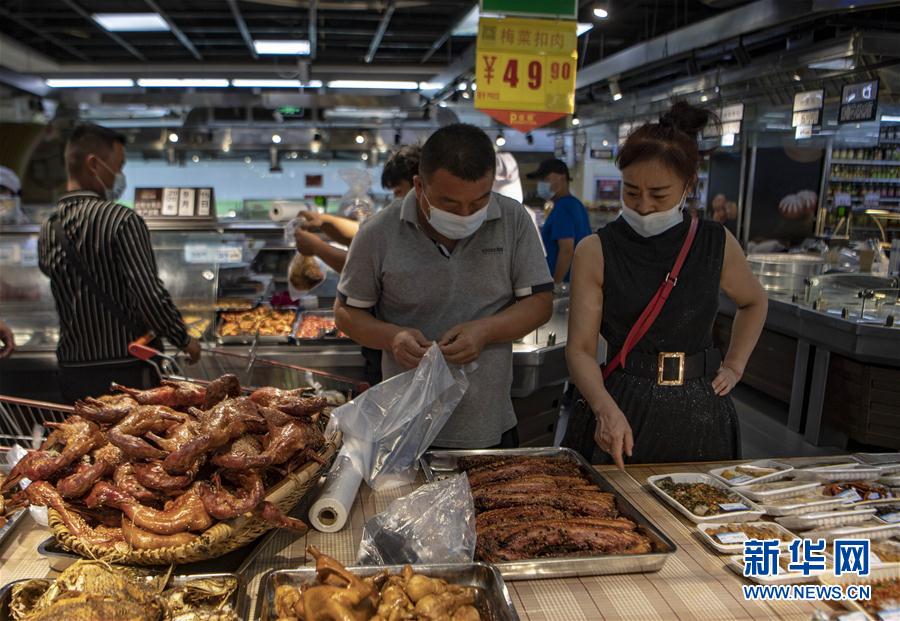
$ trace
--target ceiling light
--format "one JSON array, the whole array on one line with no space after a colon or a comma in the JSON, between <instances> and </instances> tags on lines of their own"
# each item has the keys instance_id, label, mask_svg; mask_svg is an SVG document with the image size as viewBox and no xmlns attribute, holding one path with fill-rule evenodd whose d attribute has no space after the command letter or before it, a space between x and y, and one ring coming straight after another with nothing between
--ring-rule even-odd
<instances>
[{"instance_id":1,"label":"ceiling light","mask_svg":"<svg viewBox=\"0 0 900 621\"><path fill-rule=\"evenodd\" d=\"M794 81L798 81L798 82L802 80L801 76L797 73L794 73L792 77Z\"/></svg>"},{"instance_id":2,"label":"ceiling light","mask_svg":"<svg viewBox=\"0 0 900 621\"><path fill-rule=\"evenodd\" d=\"M881 122L900 122L900 116L887 115L883 114L882 113L881 118L880 117Z\"/></svg>"},{"instance_id":3,"label":"ceiling light","mask_svg":"<svg viewBox=\"0 0 900 621\"><path fill-rule=\"evenodd\" d=\"M310 151L315 154L315 153L319 153L319 152L321 148L321 141L315 140L313 140L310 144Z\"/></svg>"},{"instance_id":4,"label":"ceiling light","mask_svg":"<svg viewBox=\"0 0 900 621\"><path fill-rule=\"evenodd\" d=\"M271 141L275 144L280 144L282 140L281 136L278 134L273 134L271 137Z\"/></svg>"},{"instance_id":5,"label":"ceiling light","mask_svg":"<svg viewBox=\"0 0 900 621\"><path fill-rule=\"evenodd\" d=\"M411 81L392 81L370 80L334 80L327 83L328 88L343 89L372 89L395 90L414 90L418 89L418 83Z\"/></svg>"},{"instance_id":6,"label":"ceiling light","mask_svg":"<svg viewBox=\"0 0 900 621\"><path fill-rule=\"evenodd\" d=\"M132 79L97 79L89 78L87 79L49 79L45 80L45 84L49 87L54 88L126 88L135 86Z\"/></svg>"},{"instance_id":7,"label":"ceiling light","mask_svg":"<svg viewBox=\"0 0 900 621\"><path fill-rule=\"evenodd\" d=\"M603 139L605 140L602 140L602 146L606 147L609 146L609 142L607 139Z\"/></svg>"},{"instance_id":8,"label":"ceiling light","mask_svg":"<svg viewBox=\"0 0 900 621\"><path fill-rule=\"evenodd\" d=\"M474 93L475 92L477 91L477 84L474 80L471 84L471 89Z\"/></svg>"},{"instance_id":9,"label":"ceiling light","mask_svg":"<svg viewBox=\"0 0 900 621\"><path fill-rule=\"evenodd\" d=\"M722 147L729 147L734 146L735 142L735 134L725 134L721 136L721 141L720 143Z\"/></svg>"},{"instance_id":10,"label":"ceiling light","mask_svg":"<svg viewBox=\"0 0 900 621\"><path fill-rule=\"evenodd\" d=\"M179 136L177 133L173 132L168 135L168 138L169 142L176 143L179 141Z\"/></svg>"},{"instance_id":11,"label":"ceiling light","mask_svg":"<svg viewBox=\"0 0 900 621\"><path fill-rule=\"evenodd\" d=\"M195 154L191 158L194 163L198 163L200 161L200 157L199 156Z\"/></svg>"},{"instance_id":12,"label":"ceiling light","mask_svg":"<svg viewBox=\"0 0 900 621\"><path fill-rule=\"evenodd\" d=\"M419 82L419 90L440 90L444 88L444 83L436 82Z\"/></svg>"},{"instance_id":13,"label":"ceiling light","mask_svg":"<svg viewBox=\"0 0 900 621\"><path fill-rule=\"evenodd\" d=\"M230 152L231 147L229 144L225 144L224 146L223 144L222 150L225 154L226 153Z\"/></svg>"},{"instance_id":14,"label":"ceiling light","mask_svg":"<svg viewBox=\"0 0 900 621\"><path fill-rule=\"evenodd\" d=\"M228 87L229 83L227 79L197 79L199 78L175 79L164 78L160 79L148 79L145 78L137 80L138 87L148 88L188 88L192 87L209 88L221 88Z\"/></svg>"},{"instance_id":15,"label":"ceiling light","mask_svg":"<svg viewBox=\"0 0 900 621\"><path fill-rule=\"evenodd\" d=\"M386 153L388 149L386 144L382 143L378 145L377 149L379 153Z\"/></svg>"},{"instance_id":16,"label":"ceiling light","mask_svg":"<svg viewBox=\"0 0 900 621\"><path fill-rule=\"evenodd\" d=\"M462 94L462 98L465 99L470 99L471 96L469 92L468 91L464 91Z\"/></svg>"},{"instance_id":17,"label":"ceiling light","mask_svg":"<svg viewBox=\"0 0 900 621\"><path fill-rule=\"evenodd\" d=\"M856 67L852 58L848 57L846 58L841 58L830 60L811 63L807 65L809 69L824 70L851 70Z\"/></svg>"},{"instance_id":18,"label":"ceiling light","mask_svg":"<svg viewBox=\"0 0 900 621\"><path fill-rule=\"evenodd\" d=\"M404 119L408 117L408 113L398 107L384 108L367 108L352 106L339 106L324 110L323 115L325 119L338 118L346 118L372 120L375 119L390 120L395 119Z\"/></svg>"},{"instance_id":19,"label":"ceiling light","mask_svg":"<svg viewBox=\"0 0 900 621\"><path fill-rule=\"evenodd\" d=\"M460 91L464 91L468 89L468 85L467 82L464 81L460 82L456 85L456 90Z\"/></svg>"},{"instance_id":20,"label":"ceiling light","mask_svg":"<svg viewBox=\"0 0 900 621\"><path fill-rule=\"evenodd\" d=\"M252 159L251 156L247 155L249 156L245 156L244 161L246 164L250 164L252 163Z\"/></svg>"},{"instance_id":21,"label":"ceiling light","mask_svg":"<svg viewBox=\"0 0 900 621\"><path fill-rule=\"evenodd\" d=\"M298 39L296 40L253 40L254 48L257 54L266 55L309 55L311 51L310 41Z\"/></svg>"},{"instance_id":22,"label":"ceiling light","mask_svg":"<svg viewBox=\"0 0 900 621\"><path fill-rule=\"evenodd\" d=\"M607 4L598 4L594 6L592 12L594 17L598 19L607 19L609 16L609 12Z\"/></svg>"},{"instance_id":23,"label":"ceiling light","mask_svg":"<svg viewBox=\"0 0 900 621\"><path fill-rule=\"evenodd\" d=\"M593 24L587 23L582 23L577 23L576 32L578 37L585 33L589 31L593 28Z\"/></svg>"},{"instance_id":24,"label":"ceiling light","mask_svg":"<svg viewBox=\"0 0 900 621\"><path fill-rule=\"evenodd\" d=\"M363 161L367 161L369 157L368 153L363 153L361 154L361 158Z\"/></svg>"},{"instance_id":25,"label":"ceiling light","mask_svg":"<svg viewBox=\"0 0 900 621\"><path fill-rule=\"evenodd\" d=\"M496 138L495 143L498 147L502 147L506 145L506 140L502 132L499 132Z\"/></svg>"},{"instance_id":26,"label":"ceiling light","mask_svg":"<svg viewBox=\"0 0 900 621\"><path fill-rule=\"evenodd\" d=\"M166 31L170 30L168 23L157 13L96 13L91 16L97 23L106 30L111 32Z\"/></svg>"},{"instance_id":27,"label":"ceiling light","mask_svg":"<svg viewBox=\"0 0 900 621\"><path fill-rule=\"evenodd\" d=\"M362 134L358 134L355 138L355 142L358 144L362 144L365 143L365 138Z\"/></svg>"},{"instance_id":28,"label":"ceiling light","mask_svg":"<svg viewBox=\"0 0 900 621\"><path fill-rule=\"evenodd\" d=\"M710 99L709 98L706 94L702 94L700 98L700 101L702 102L706 102Z\"/></svg>"},{"instance_id":29,"label":"ceiling light","mask_svg":"<svg viewBox=\"0 0 900 621\"><path fill-rule=\"evenodd\" d=\"M301 80L283 79L234 79L230 82L233 87L244 88L301 88L305 87L314 88L319 88L324 84L319 80L311 80L303 83Z\"/></svg>"},{"instance_id":30,"label":"ceiling light","mask_svg":"<svg viewBox=\"0 0 900 621\"><path fill-rule=\"evenodd\" d=\"M580 125L580 120L576 114L572 114L571 122L572 126L576 126Z\"/></svg>"},{"instance_id":31,"label":"ceiling light","mask_svg":"<svg viewBox=\"0 0 900 621\"><path fill-rule=\"evenodd\" d=\"M623 97L622 93L617 81L612 81L609 83L609 87L612 98L615 101L620 101Z\"/></svg>"},{"instance_id":32,"label":"ceiling light","mask_svg":"<svg viewBox=\"0 0 900 621\"><path fill-rule=\"evenodd\" d=\"M438 104L438 106L442 108L446 108L448 104L447 103L446 101L440 101Z\"/></svg>"}]
</instances>

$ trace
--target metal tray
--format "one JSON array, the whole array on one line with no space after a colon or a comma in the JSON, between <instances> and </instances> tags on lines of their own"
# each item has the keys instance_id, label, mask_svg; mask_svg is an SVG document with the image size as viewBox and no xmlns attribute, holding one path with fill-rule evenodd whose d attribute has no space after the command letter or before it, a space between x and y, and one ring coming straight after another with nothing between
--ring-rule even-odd
<instances>
[{"instance_id":1,"label":"metal tray","mask_svg":"<svg viewBox=\"0 0 900 621\"><path fill-rule=\"evenodd\" d=\"M4 544L6 540L26 517L27 511L26 509L21 509L8 518L6 524L0 528L0 547Z\"/></svg>"},{"instance_id":2,"label":"metal tray","mask_svg":"<svg viewBox=\"0 0 900 621\"><path fill-rule=\"evenodd\" d=\"M221 336L220 331L224 313L247 312L245 311L216 311L215 332L216 343L222 345L233 345L231 344L246 345L251 344L255 342L262 345L285 344L290 343L292 338L293 328L288 333L281 335L267 336L251 334L247 334L230 336ZM296 321L297 308L286 307L277 310L296 313L292 327ZM262 305L258 304L252 310Z\"/></svg>"},{"instance_id":3,"label":"metal tray","mask_svg":"<svg viewBox=\"0 0 900 621\"><path fill-rule=\"evenodd\" d=\"M736 522L753 521L758 519L764 515L764 510L739 492L739 488L731 488L709 475L700 473L674 473L666 475L655 475L648 477L647 483L651 490L665 502L694 523ZM669 477L676 483L701 483L709 485L731 495L737 496L747 509L701 516L694 513L659 487L656 482Z\"/></svg>"},{"instance_id":4,"label":"metal tray","mask_svg":"<svg viewBox=\"0 0 900 621\"><path fill-rule=\"evenodd\" d=\"M421 465L426 478L430 482L458 472L457 459L464 456L483 455L495 455L507 457L554 457L571 459L579 465L585 475L602 491L615 494L618 513L636 523L641 531L651 539L653 551L645 554L619 555L561 558L543 558L521 561L495 563L503 577L509 580L552 578L630 573L646 573L659 571L671 555L677 551L677 546L666 534L627 500L595 469L579 454L567 448L547 447L541 448L427 451L421 460Z\"/></svg>"},{"instance_id":5,"label":"metal tray","mask_svg":"<svg viewBox=\"0 0 900 621\"><path fill-rule=\"evenodd\" d=\"M171 587L183 585L184 583L201 579L230 577L237 580L237 587L227 602L236 613L239 610L238 606L240 597L244 591L244 584L241 576L235 573L206 573L208 574L185 575L172 575L166 586ZM9 608L11 600L13 586L19 583L27 581L29 579L23 579L10 582L0 588L0 620L6 621L12 618ZM41 579L51 579L49 578L38 578ZM151 569L149 573L154 573Z\"/></svg>"},{"instance_id":6,"label":"metal tray","mask_svg":"<svg viewBox=\"0 0 900 621\"><path fill-rule=\"evenodd\" d=\"M463 586L470 586L479 589L476 605L480 612L486 612L486 621L520 621L500 572L493 566L482 563L456 564L414 565L415 573L445 580L450 583ZM316 579L316 570L310 567L293 570L271 570L263 576L257 601L262 608L261 614L257 617L261 621L275 621L274 600L276 586L287 585L299 586L314 583ZM386 570L392 573L399 573L403 568L402 564L390 566L355 566L346 568L356 575L363 577L379 574Z\"/></svg>"},{"instance_id":7,"label":"metal tray","mask_svg":"<svg viewBox=\"0 0 900 621\"><path fill-rule=\"evenodd\" d=\"M314 311L303 311L297 314L291 333L291 341L299 345L317 345L344 344L353 342L349 337L331 336L324 336L313 338L300 338L297 335L302 323L306 317L323 317L334 320L334 310L318 310Z\"/></svg>"}]
</instances>

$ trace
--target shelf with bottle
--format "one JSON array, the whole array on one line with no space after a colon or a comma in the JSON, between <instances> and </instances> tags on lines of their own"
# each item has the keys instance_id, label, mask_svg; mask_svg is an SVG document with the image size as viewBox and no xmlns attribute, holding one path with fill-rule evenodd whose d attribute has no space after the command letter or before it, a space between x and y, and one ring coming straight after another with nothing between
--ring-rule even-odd
<instances>
[{"instance_id":1,"label":"shelf with bottle","mask_svg":"<svg viewBox=\"0 0 900 621\"><path fill-rule=\"evenodd\" d=\"M840 159L831 159L831 166L839 165L860 166L875 166L900 167L900 160L870 160Z\"/></svg>"},{"instance_id":2,"label":"shelf with bottle","mask_svg":"<svg viewBox=\"0 0 900 621\"><path fill-rule=\"evenodd\" d=\"M832 160L851 160L871 162L889 162L900 166L900 149L884 146L885 143L880 143L878 147L870 148L864 148L836 147L832 149Z\"/></svg>"},{"instance_id":3,"label":"shelf with bottle","mask_svg":"<svg viewBox=\"0 0 900 621\"><path fill-rule=\"evenodd\" d=\"M892 166L867 165L853 164L833 163L831 169L831 174L833 178L855 179L876 179L889 180L900 179L900 161L896 165Z\"/></svg>"},{"instance_id":4,"label":"shelf with bottle","mask_svg":"<svg viewBox=\"0 0 900 621\"><path fill-rule=\"evenodd\" d=\"M900 178L868 177L846 177L834 175L830 179L831 182L846 183L852 183L859 184L857 183L874 184L900 184Z\"/></svg>"},{"instance_id":5,"label":"shelf with bottle","mask_svg":"<svg viewBox=\"0 0 900 621\"><path fill-rule=\"evenodd\" d=\"M885 124L880 128L879 137L879 143L900 144L900 124Z\"/></svg>"}]
</instances>

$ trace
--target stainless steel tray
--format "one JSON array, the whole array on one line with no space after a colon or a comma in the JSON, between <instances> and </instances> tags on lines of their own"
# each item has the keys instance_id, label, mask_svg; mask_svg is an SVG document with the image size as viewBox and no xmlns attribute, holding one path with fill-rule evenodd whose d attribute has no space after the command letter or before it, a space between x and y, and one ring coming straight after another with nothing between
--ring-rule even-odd
<instances>
[{"instance_id":1,"label":"stainless steel tray","mask_svg":"<svg viewBox=\"0 0 900 621\"><path fill-rule=\"evenodd\" d=\"M0 546L2 546L5 541L25 518L27 513L26 508L18 511L8 518L6 523L0 529Z\"/></svg>"},{"instance_id":2,"label":"stainless steel tray","mask_svg":"<svg viewBox=\"0 0 900 621\"><path fill-rule=\"evenodd\" d=\"M463 586L470 586L479 589L476 604L486 621L519 621L519 617L514 607L502 577L495 567L482 563L470 564L426 564L413 566L415 572L430 577L443 579L450 583ZM258 617L261 621L272 621L276 619L274 607L275 588L282 585L293 585L298 586L315 582L316 572L313 567L293 570L271 570L263 576L257 601L263 610ZM361 566L348 567L348 570L361 577L376 575L386 570L392 573L398 573L403 569L402 564L391 566Z\"/></svg>"},{"instance_id":3,"label":"stainless steel tray","mask_svg":"<svg viewBox=\"0 0 900 621\"><path fill-rule=\"evenodd\" d=\"M349 337L333 336L323 336L312 338L302 338L297 335L302 323L306 317L325 317L333 320L335 315L333 310L317 310L313 311L302 311L298 313L293 326L291 334L291 341L296 344L301 345L324 345L346 343L353 343Z\"/></svg>"},{"instance_id":4,"label":"stainless steel tray","mask_svg":"<svg viewBox=\"0 0 900 621\"><path fill-rule=\"evenodd\" d=\"M262 345L287 344L291 342L293 331L293 327L288 333L281 335L268 336L251 334L247 334L228 336L221 336L220 333L224 313L232 314L238 312L246 312L244 311L216 311L215 332L216 343L222 345L248 345L255 342ZM292 323L292 327L296 322L296 317L297 309L291 307L276 310L295 313L294 321ZM262 305L258 305L253 307L256 308Z\"/></svg>"},{"instance_id":5,"label":"stainless steel tray","mask_svg":"<svg viewBox=\"0 0 900 621\"><path fill-rule=\"evenodd\" d=\"M505 562L495 564L505 579L516 580L632 573L646 573L659 571L671 555L677 551L677 547L673 541L626 499L595 469L579 454L567 448L546 447L542 448L428 451L422 458L420 462L426 478L430 482L458 472L457 461L460 457L478 455L495 455L509 457L555 457L571 459L580 465L584 473L602 491L615 494L617 509L622 516L633 520L641 531L651 539L653 551L645 554L609 555L582 557L541 558L523 561Z\"/></svg>"},{"instance_id":6,"label":"stainless steel tray","mask_svg":"<svg viewBox=\"0 0 900 621\"><path fill-rule=\"evenodd\" d=\"M243 581L240 575L233 573L210 573L208 574L184 575L172 575L167 584L167 588L182 585L189 582L201 579L230 577L236 579L237 583L237 587L227 602L235 612L238 612L239 597L244 593L244 586ZM19 583L28 581L28 579L14 580L0 588L0 620L5 621L12 619L9 608L11 600L13 586ZM153 573L152 569L147 573Z\"/></svg>"}]
</instances>

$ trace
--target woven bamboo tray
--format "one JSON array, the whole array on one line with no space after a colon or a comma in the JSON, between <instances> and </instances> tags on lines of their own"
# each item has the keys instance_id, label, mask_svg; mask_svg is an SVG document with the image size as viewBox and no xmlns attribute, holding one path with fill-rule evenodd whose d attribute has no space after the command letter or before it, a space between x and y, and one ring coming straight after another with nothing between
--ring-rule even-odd
<instances>
[{"instance_id":1,"label":"woven bamboo tray","mask_svg":"<svg viewBox=\"0 0 900 621\"><path fill-rule=\"evenodd\" d=\"M58 512L48 507L48 522L58 542L67 549L86 558L101 559L116 563L146 566L184 564L208 560L222 556L253 541L272 528L270 524L248 514L228 521L216 523L188 545L148 550L135 550L122 541L113 548L96 546L83 541L68 531ZM341 435L339 431L329 439L319 455L326 464L311 462L301 469L290 474L268 491L266 499L287 514L315 486L319 478L330 465L341 442Z\"/></svg>"}]
</instances>

